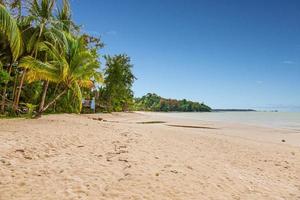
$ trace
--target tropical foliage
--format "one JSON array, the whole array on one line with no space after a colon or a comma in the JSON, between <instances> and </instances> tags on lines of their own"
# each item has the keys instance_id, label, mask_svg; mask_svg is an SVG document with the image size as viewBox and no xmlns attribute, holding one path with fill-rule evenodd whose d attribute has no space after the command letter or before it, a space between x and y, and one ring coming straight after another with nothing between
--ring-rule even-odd
<instances>
[{"instance_id":1,"label":"tropical foliage","mask_svg":"<svg viewBox=\"0 0 300 200\"><path fill-rule=\"evenodd\" d=\"M35 113L35 116L39 116L44 112L81 112L82 108L82 100L86 94L90 97L94 95L98 85L103 83L102 73L100 70L100 57L98 51L104 46L100 39L84 33L80 30L80 26L75 24L72 19L69 1L65 0L60 1L52 0L0 0L0 103L1 107L0 112L4 114L18 115L24 112L26 113L30 112Z\"/></svg>"},{"instance_id":2,"label":"tropical foliage","mask_svg":"<svg viewBox=\"0 0 300 200\"><path fill-rule=\"evenodd\" d=\"M130 58L126 55L117 55L113 57L109 56L105 56L106 62L106 66L104 74L104 87L100 91L100 102L105 104L101 106L108 112L115 111L127 111L131 109L133 105L133 96L132 85L135 79L136 79L132 72L132 66L130 63Z\"/></svg>"},{"instance_id":3,"label":"tropical foliage","mask_svg":"<svg viewBox=\"0 0 300 200\"><path fill-rule=\"evenodd\" d=\"M136 110L149 111L160 111L167 112L171 111L188 112L210 112L211 108L203 103L201 103L189 101L185 99L181 100L171 99L162 98L156 94L148 93L148 94L140 98L136 98L135 101L135 108Z\"/></svg>"}]
</instances>

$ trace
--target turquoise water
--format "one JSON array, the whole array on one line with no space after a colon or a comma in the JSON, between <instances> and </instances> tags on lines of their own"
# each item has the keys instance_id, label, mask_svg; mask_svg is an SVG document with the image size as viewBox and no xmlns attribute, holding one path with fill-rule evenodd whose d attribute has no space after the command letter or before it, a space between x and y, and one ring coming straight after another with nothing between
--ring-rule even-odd
<instances>
[{"instance_id":1,"label":"turquoise water","mask_svg":"<svg viewBox=\"0 0 300 200\"><path fill-rule=\"evenodd\" d=\"M262 126L278 128L285 128L300 131L300 112L213 112L209 113L166 113L162 115L168 115L171 117L190 119L205 121L215 121L235 123L240 123L245 124Z\"/></svg>"}]
</instances>

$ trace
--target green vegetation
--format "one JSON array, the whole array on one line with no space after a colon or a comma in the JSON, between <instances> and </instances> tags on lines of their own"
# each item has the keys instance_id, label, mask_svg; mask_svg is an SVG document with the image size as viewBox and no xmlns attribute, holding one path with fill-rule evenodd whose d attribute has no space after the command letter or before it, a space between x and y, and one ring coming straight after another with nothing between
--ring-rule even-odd
<instances>
[{"instance_id":1,"label":"green vegetation","mask_svg":"<svg viewBox=\"0 0 300 200\"><path fill-rule=\"evenodd\" d=\"M97 105L103 105L101 110L114 111L127 110L133 103L133 94L131 90L131 86L135 78L131 72L130 58L125 55L105 56L107 68L103 71L100 71L100 57L99 52L104 46L100 39L83 33L79 26L72 21L70 6L68 0L57 1L55 0L0 0L0 113L7 116L32 115L38 117L45 112L73 112L77 113L82 112L82 99L89 99L96 98Z\"/></svg>"},{"instance_id":2,"label":"green vegetation","mask_svg":"<svg viewBox=\"0 0 300 200\"><path fill-rule=\"evenodd\" d=\"M100 90L100 95L99 104L103 103L102 107L107 111L111 112L112 111L127 111L131 109L133 105L133 92L131 88L134 81L136 79L131 70L132 66L130 63L130 58L126 55L118 55L114 57L105 56L106 62L106 66L104 74L104 86Z\"/></svg>"},{"instance_id":3,"label":"green vegetation","mask_svg":"<svg viewBox=\"0 0 300 200\"><path fill-rule=\"evenodd\" d=\"M202 103L195 102L189 101L185 99L181 100L169 99L163 98L155 94L148 93L148 94L140 98L136 98L135 101L135 108L136 110L145 111L160 111L167 112L171 111L188 112L210 112L211 108L208 106Z\"/></svg>"}]
</instances>

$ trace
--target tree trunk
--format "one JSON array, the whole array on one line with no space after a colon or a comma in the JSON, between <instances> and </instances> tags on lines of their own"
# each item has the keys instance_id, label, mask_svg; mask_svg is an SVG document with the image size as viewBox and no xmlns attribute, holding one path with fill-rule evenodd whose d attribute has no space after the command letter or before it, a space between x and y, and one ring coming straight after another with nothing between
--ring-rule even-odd
<instances>
[{"instance_id":1,"label":"tree trunk","mask_svg":"<svg viewBox=\"0 0 300 200\"><path fill-rule=\"evenodd\" d=\"M39 112L38 110L39 113L42 112L43 108L44 108L45 100L47 92L47 91L49 84L49 80L45 81L44 80L44 85L43 92L39 108Z\"/></svg>"},{"instance_id":2,"label":"tree trunk","mask_svg":"<svg viewBox=\"0 0 300 200\"><path fill-rule=\"evenodd\" d=\"M2 96L1 109L1 111L4 115L5 109L6 94L8 84L7 82L4 86ZM10 75L12 70L12 64L10 64L8 73L10 77Z\"/></svg>"},{"instance_id":3,"label":"tree trunk","mask_svg":"<svg viewBox=\"0 0 300 200\"><path fill-rule=\"evenodd\" d=\"M16 73L14 80L13 90L12 97L13 102L15 98L15 94L17 86L18 75Z\"/></svg>"},{"instance_id":4,"label":"tree trunk","mask_svg":"<svg viewBox=\"0 0 300 200\"><path fill-rule=\"evenodd\" d=\"M37 118L41 117L42 113L45 111L52 105L63 95L67 92L68 88L65 89L60 93L51 101L40 111L36 114L35 118Z\"/></svg>"},{"instance_id":5,"label":"tree trunk","mask_svg":"<svg viewBox=\"0 0 300 200\"><path fill-rule=\"evenodd\" d=\"M21 80L19 85L19 89L18 87L14 102L13 106L13 110L16 111L17 111L19 103L19 101L22 89L23 86L26 73L26 69L25 68L22 74Z\"/></svg>"}]
</instances>

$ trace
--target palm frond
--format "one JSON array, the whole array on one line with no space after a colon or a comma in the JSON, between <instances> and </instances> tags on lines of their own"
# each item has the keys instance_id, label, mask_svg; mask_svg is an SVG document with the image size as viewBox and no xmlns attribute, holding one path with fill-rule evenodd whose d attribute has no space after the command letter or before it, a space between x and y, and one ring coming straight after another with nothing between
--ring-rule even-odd
<instances>
[{"instance_id":1,"label":"palm frond","mask_svg":"<svg viewBox=\"0 0 300 200\"><path fill-rule=\"evenodd\" d=\"M26 69L30 69L29 71L30 79L33 80L49 80L53 82L59 82L59 78L57 75L57 68L53 66L49 63L40 61L30 56L27 56L20 59L19 66L24 68Z\"/></svg>"},{"instance_id":2,"label":"palm frond","mask_svg":"<svg viewBox=\"0 0 300 200\"><path fill-rule=\"evenodd\" d=\"M7 38L9 42L10 47L13 57L14 62L19 56L21 54L22 46L22 39L19 28L18 29L17 21L14 19L13 18L4 6L0 4L0 31L4 33Z\"/></svg>"}]
</instances>

